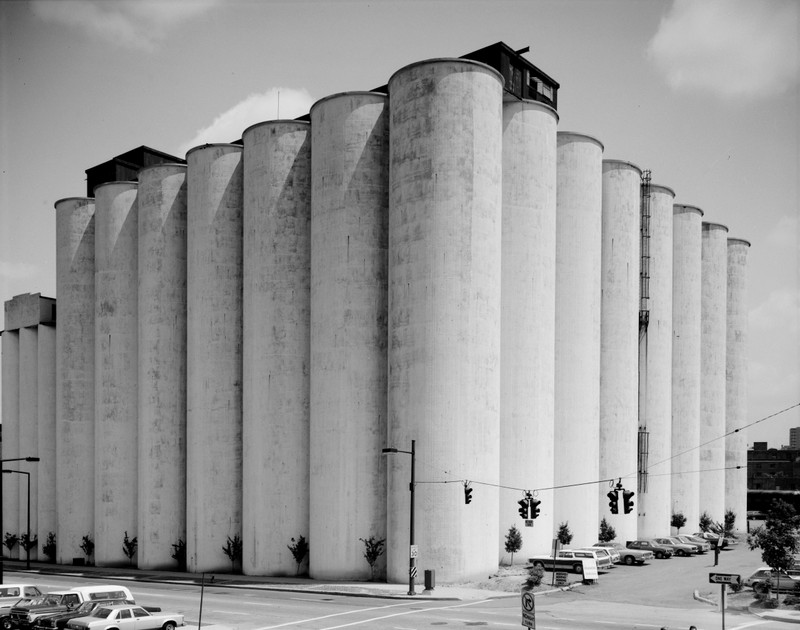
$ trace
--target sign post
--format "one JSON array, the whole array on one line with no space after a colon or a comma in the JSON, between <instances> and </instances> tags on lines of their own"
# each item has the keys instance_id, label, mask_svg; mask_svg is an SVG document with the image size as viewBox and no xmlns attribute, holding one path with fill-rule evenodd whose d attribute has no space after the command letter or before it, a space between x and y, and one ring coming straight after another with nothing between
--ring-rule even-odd
<instances>
[{"instance_id":1,"label":"sign post","mask_svg":"<svg viewBox=\"0 0 800 630\"><path fill-rule=\"evenodd\" d=\"M709 583L721 585L721 601L720 599L722 618L722 630L725 630L725 601L726 587L727 585L738 586L741 582L741 576L737 574L709 573Z\"/></svg>"},{"instance_id":2,"label":"sign post","mask_svg":"<svg viewBox=\"0 0 800 630\"><path fill-rule=\"evenodd\" d=\"M522 625L535 630L536 626L535 615L535 605L533 592L524 590L523 589L521 598L522 612Z\"/></svg>"}]
</instances>

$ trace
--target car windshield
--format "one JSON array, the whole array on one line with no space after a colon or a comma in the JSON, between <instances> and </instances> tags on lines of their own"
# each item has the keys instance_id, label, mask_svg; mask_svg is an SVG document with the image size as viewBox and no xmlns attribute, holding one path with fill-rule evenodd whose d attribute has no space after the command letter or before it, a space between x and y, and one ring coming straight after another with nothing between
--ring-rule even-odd
<instances>
[{"instance_id":1,"label":"car windshield","mask_svg":"<svg viewBox=\"0 0 800 630\"><path fill-rule=\"evenodd\" d=\"M92 611L95 606L97 602L87 601L79 605L75 610L77 612L87 612Z\"/></svg>"},{"instance_id":2,"label":"car windshield","mask_svg":"<svg viewBox=\"0 0 800 630\"><path fill-rule=\"evenodd\" d=\"M98 607L88 616L99 618L106 618L112 613L112 609L105 607Z\"/></svg>"}]
</instances>

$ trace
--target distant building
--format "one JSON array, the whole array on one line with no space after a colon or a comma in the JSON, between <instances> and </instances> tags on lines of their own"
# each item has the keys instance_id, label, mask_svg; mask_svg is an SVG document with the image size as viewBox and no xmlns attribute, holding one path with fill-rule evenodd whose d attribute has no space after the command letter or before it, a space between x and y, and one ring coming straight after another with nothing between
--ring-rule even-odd
<instances>
[{"instance_id":1,"label":"distant building","mask_svg":"<svg viewBox=\"0 0 800 630\"><path fill-rule=\"evenodd\" d=\"M789 430L789 449L795 449L800 450L800 427L794 427Z\"/></svg>"},{"instance_id":2,"label":"distant building","mask_svg":"<svg viewBox=\"0 0 800 630\"><path fill-rule=\"evenodd\" d=\"M748 511L767 511L773 499L782 499L800 508L800 448L769 448L767 442L755 442L752 449L748 450L747 454L748 466L747 470L748 490Z\"/></svg>"}]
</instances>

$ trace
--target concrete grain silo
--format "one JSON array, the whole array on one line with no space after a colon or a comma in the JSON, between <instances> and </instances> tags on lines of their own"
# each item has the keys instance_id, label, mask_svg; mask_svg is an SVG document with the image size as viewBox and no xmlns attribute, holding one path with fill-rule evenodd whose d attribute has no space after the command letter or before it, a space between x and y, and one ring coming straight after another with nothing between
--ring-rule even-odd
<instances>
[{"instance_id":1,"label":"concrete grain silo","mask_svg":"<svg viewBox=\"0 0 800 630\"><path fill-rule=\"evenodd\" d=\"M387 237L388 223L389 149L387 97L379 93L357 92L333 95L316 102L311 109L311 191L310 484L310 547L309 574L315 578L370 578L370 568L363 558L364 546L360 538L386 539L385 467L380 451L386 442Z\"/></svg>"},{"instance_id":2,"label":"concrete grain silo","mask_svg":"<svg viewBox=\"0 0 800 630\"><path fill-rule=\"evenodd\" d=\"M85 556L80 547L84 535L94 539L95 398L94 393L95 373L94 369L95 259L95 200L90 198L67 198L56 202L56 285L58 304L58 325L56 331L56 423L58 451L56 461L56 492L58 528L56 532L58 563L71 563L73 558Z\"/></svg>"},{"instance_id":3,"label":"concrete grain silo","mask_svg":"<svg viewBox=\"0 0 800 630\"><path fill-rule=\"evenodd\" d=\"M19 414L18 419L19 457L38 456L38 327L36 324L19 328ZM35 536L38 529L38 464L22 462L15 462L3 467L9 469L27 471L30 477L23 474L8 474L3 476L3 481L8 485L17 484L19 489L19 503L18 520L15 528L11 530L21 535L27 532L29 507L26 502L30 499L30 527L31 537ZM37 560L38 544L30 550L30 559ZM21 543L18 547L21 558L27 557ZM30 482L30 495L28 496L28 482Z\"/></svg>"},{"instance_id":4,"label":"concrete grain silo","mask_svg":"<svg viewBox=\"0 0 800 630\"><path fill-rule=\"evenodd\" d=\"M187 153L187 521L186 541L187 567L193 572L230 570L231 563L223 551L229 541L241 537L242 473L242 146L227 144L198 146Z\"/></svg>"},{"instance_id":5,"label":"concrete grain silo","mask_svg":"<svg viewBox=\"0 0 800 630\"><path fill-rule=\"evenodd\" d=\"M647 325L643 331L640 327L639 353L640 376L639 385L639 428L642 434L646 459L643 463L647 471L645 484L638 494L638 535L644 538L660 536L669 531L671 515L672 399L672 343L673 339L672 316L673 271L673 209L675 192L666 186L650 185L648 258L646 262L649 269L647 300L643 303Z\"/></svg>"},{"instance_id":6,"label":"concrete grain silo","mask_svg":"<svg viewBox=\"0 0 800 630\"><path fill-rule=\"evenodd\" d=\"M4 329L2 336L2 377L3 381L2 394L2 458L19 458L20 369L20 333L18 329L11 329L7 310L6 309ZM17 526L16 517L10 516L20 513L19 483L15 475L8 475L8 482L5 476L0 477L3 486L2 509L4 515L8 515L8 524L3 524L7 531L14 531ZM8 552L11 558L18 557L18 547Z\"/></svg>"},{"instance_id":7,"label":"concrete grain silo","mask_svg":"<svg viewBox=\"0 0 800 630\"><path fill-rule=\"evenodd\" d=\"M311 152L310 124L303 122L279 120L256 124L243 132L243 334L245 341L243 351L243 573L253 575L294 575L297 567L288 546L298 535L309 536L309 420ZM329 516L323 513L318 517L326 525Z\"/></svg>"},{"instance_id":8,"label":"concrete grain silo","mask_svg":"<svg viewBox=\"0 0 800 630\"><path fill-rule=\"evenodd\" d=\"M557 193L556 288L555 297L555 486L566 486L555 490L554 524L567 523L578 545L587 545L596 541L599 523L599 487L595 482L599 473L599 441L601 267L602 205L602 143L589 136L568 132L558 132Z\"/></svg>"},{"instance_id":9,"label":"concrete grain silo","mask_svg":"<svg viewBox=\"0 0 800 630\"><path fill-rule=\"evenodd\" d=\"M38 532L33 530L31 535L38 535L39 558L44 559L41 549L47 542L48 534L57 532L56 497L56 460L57 456L56 439L56 328L53 321L38 326L38 345L37 349L38 383L37 423L38 435L37 455L41 460L27 469L36 468L38 493Z\"/></svg>"},{"instance_id":10,"label":"concrete grain silo","mask_svg":"<svg viewBox=\"0 0 800 630\"><path fill-rule=\"evenodd\" d=\"M417 563L421 571L431 568L443 582L485 575L497 568L499 443L502 202L502 82L500 73L482 64L459 59L435 59L409 65L396 72L389 81L391 124L389 263L389 410L388 447L408 451L416 441L416 480L430 482L415 485ZM409 491L410 459L405 453L387 454L387 565L389 581L402 582L409 577ZM472 503L466 506L462 483L472 481ZM510 503L505 518L516 518L516 503Z\"/></svg>"},{"instance_id":11,"label":"concrete grain silo","mask_svg":"<svg viewBox=\"0 0 800 630\"><path fill-rule=\"evenodd\" d=\"M619 478L625 490L638 494L637 481L638 451L638 384L641 241L641 169L628 162L605 159L602 163L602 205L600 383L599 479ZM619 512L612 516L608 504L609 484L601 484L598 492L600 513L615 530L620 541L637 539L639 504L634 496L633 512L625 515L623 497L619 495Z\"/></svg>"},{"instance_id":12,"label":"concrete grain silo","mask_svg":"<svg viewBox=\"0 0 800 630\"><path fill-rule=\"evenodd\" d=\"M138 413L138 568L143 569L181 568L171 557L179 540L186 541L186 352L187 198L186 165L162 164L141 169L138 174Z\"/></svg>"},{"instance_id":13,"label":"concrete grain silo","mask_svg":"<svg viewBox=\"0 0 800 630\"><path fill-rule=\"evenodd\" d=\"M701 336L701 220L704 213L696 207L676 204L673 209L673 322L672 403L672 513L682 513L689 528L697 527L700 514L699 504L700 496L699 452L697 448L700 442Z\"/></svg>"},{"instance_id":14,"label":"concrete grain silo","mask_svg":"<svg viewBox=\"0 0 800 630\"><path fill-rule=\"evenodd\" d=\"M725 510L725 451L726 415L725 408L726 386L726 347L727 329L726 325L727 291L727 227L714 223L702 222L701 264L701 390L699 451L700 491L700 512L708 514L714 522L723 522Z\"/></svg>"},{"instance_id":15,"label":"concrete grain silo","mask_svg":"<svg viewBox=\"0 0 800 630\"><path fill-rule=\"evenodd\" d=\"M556 130L558 115L552 108L536 101L505 101L503 108L503 147L502 268L500 442L503 446L500 461L500 485L506 488L550 488L553 484L554 385L553 381L555 305L556 173ZM505 538L511 525L516 525L523 537L523 552L513 558L520 563L527 562L527 554L548 550L552 540L554 495L552 490L540 491L536 498L541 501L540 514L533 527L525 527L519 516L517 503L524 495L519 491L501 490L499 498L499 557L501 562L509 562L505 549Z\"/></svg>"},{"instance_id":16,"label":"concrete grain silo","mask_svg":"<svg viewBox=\"0 0 800 630\"><path fill-rule=\"evenodd\" d=\"M130 540L137 536L137 437L138 431L137 272L138 241L137 212L137 184L133 182L109 182L95 188L95 484L95 563L99 566L125 565L129 562L123 551L123 542L126 531Z\"/></svg>"},{"instance_id":17,"label":"concrete grain silo","mask_svg":"<svg viewBox=\"0 0 800 630\"><path fill-rule=\"evenodd\" d=\"M733 511L736 516L735 527L738 531L746 531L747 493L747 432L741 428L748 424L747 410L747 374L748 354L747 261L750 243L744 239L728 238L727 245L726 371L726 433L730 434L725 439L725 509Z\"/></svg>"}]
</instances>

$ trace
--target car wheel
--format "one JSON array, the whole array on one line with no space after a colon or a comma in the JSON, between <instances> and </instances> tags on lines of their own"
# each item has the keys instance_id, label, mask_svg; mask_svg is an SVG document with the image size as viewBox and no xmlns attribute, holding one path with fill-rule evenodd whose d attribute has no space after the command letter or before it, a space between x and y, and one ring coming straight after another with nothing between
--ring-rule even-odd
<instances>
[{"instance_id":1,"label":"car wheel","mask_svg":"<svg viewBox=\"0 0 800 630\"><path fill-rule=\"evenodd\" d=\"M162 630L176 630L176 625L174 622L170 621L168 622L167 622L162 626Z\"/></svg>"},{"instance_id":2,"label":"car wheel","mask_svg":"<svg viewBox=\"0 0 800 630\"><path fill-rule=\"evenodd\" d=\"M683 550L678 550L677 553L677 555L685 557L688 554Z\"/></svg>"},{"instance_id":3,"label":"car wheel","mask_svg":"<svg viewBox=\"0 0 800 630\"><path fill-rule=\"evenodd\" d=\"M2 619L2 630L11 630L12 627L10 619L6 617Z\"/></svg>"},{"instance_id":4,"label":"car wheel","mask_svg":"<svg viewBox=\"0 0 800 630\"><path fill-rule=\"evenodd\" d=\"M656 560L657 559L663 559L664 557L664 556L663 552L659 552L661 551L655 553Z\"/></svg>"},{"instance_id":5,"label":"car wheel","mask_svg":"<svg viewBox=\"0 0 800 630\"><path fill-rule=\"evenodd\" d=\"M626 555L624 561L626 565L630 566L634 564L635 560L633 556L628 555L627 557Z\"/></svg>"}]
</instances>

